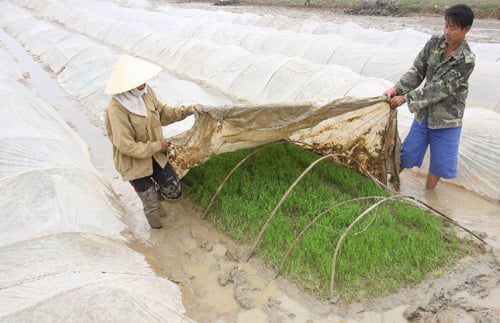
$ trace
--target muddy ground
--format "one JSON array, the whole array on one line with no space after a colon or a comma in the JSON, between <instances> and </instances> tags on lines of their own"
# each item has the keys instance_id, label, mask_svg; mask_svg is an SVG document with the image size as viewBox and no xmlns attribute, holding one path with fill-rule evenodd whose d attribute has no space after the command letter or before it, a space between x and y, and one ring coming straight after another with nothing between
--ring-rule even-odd
<instances>
[{"instance_id":1,"label":"muddy ground","mask_svg":"<svg viewBox=\"0 0 500 323\"><path fill-rule=\"evenodd\" d=\"M73 101L65 96L51 76L8 40L18 59L30 73L29 83L44 99L57 107L67 107L59 112L88 144L96 167L110 183L125 207L137 220L139 241L130 243L132 247L142 252L157 274L180 284L187 317L199 322L398 322L410 320L425 322L500 322L500 287L499 283L500 255L500 206L498 201L489 201L463 189L441 183L434 193L423 190L423 177L414 173L402 173L402 192L427 202L483 237L489 243L480 247L475 255L461 260L455 267L436 278L394 294L351 304L322 302L302 293L293 285L264 266L254 257L247 262L238 260L248 247L237 245L215 229L210 222L201 218L202 210L186 196L178 203L161 202L166 215L162 220L164 229L149 231L143 215L140 202L129 184L122 181L114 169L111 156L111 148L99 120L92 119ZM340 13L325 13L311 8L291 9L260 7L226 6L223 10L290 16L296 18L315 16L319 19L333 19L338 22L353 21L363 26L388 30L400 28L412 28L428 32L441 30L442 17L396 17L392 19L377 17L345 16ZM476 21L472 39L493 42L500 42L500 21ZM208 10L222 10L212 5L191 3L182 5Z\"/></svg>"},{"instance_id":2,"label":"muddy ground","mask_svg":"<svg viewBox=\"0 0 500 323\"><path fill-rule=\"evenodd\" d=\"M162 202L167 211L162 221L165 227L151 233L151 246L143 250L157 273L177 283L181 288L187 316L199 322L400 322L411 319L423 322L497 322L500 314L500 291L498 287L499 253L490 247L478 250L475 256L466 258L441 277L427 281L413 288L405 289L396 294L351 304L322 302L302 293L294 286L265 267L254 257L248 263L239 260L249 246L237 245L218 231L207 221L201 220L202 211L186 197L179 203L173 204Z\"/></svg>"}]
</instances>

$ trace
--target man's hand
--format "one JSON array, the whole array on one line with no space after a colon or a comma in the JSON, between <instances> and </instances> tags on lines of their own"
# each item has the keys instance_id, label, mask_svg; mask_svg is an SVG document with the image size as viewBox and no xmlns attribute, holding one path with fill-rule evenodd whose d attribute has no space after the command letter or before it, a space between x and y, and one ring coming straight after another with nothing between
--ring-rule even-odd
<instances>
[{"instance_id":1,"label":"man's hand","mask_svg":"<svg viewBox=\"0 0 500 323\"><path fill-rule=\"evenodd\" d=\"M400 106L404 104L406 101L406 99L404 95L399 95L397 94L397 90L395 87L391 87L391 88L384 92L383 95L387 97L391 109L395 109Z\"/></svg>"},{"instance_id":2,"label":"man's hand","mask_svg":"<svg viewBox=\"0 0 500 323\"><path fill-rule=\"evenodd\" d=\"M406 99L404 95L399 95L401 96L395 96L391 99L389 101L390 107L391 109L395 109L400 106L404 104L406 101Z\"/></svg>"},{"instance_id":3,"label":"man's hand","mask_svg":"<svg viewBox=\"0 0 500 323\"><path fill-rule=\"evenodd\" d=\"M393 98L393 97L397 95L397 89L395 87L391 87L391 88L384 92L383 95L387 97L388 99L389 100Z\"/></svg>"}]
</instances>

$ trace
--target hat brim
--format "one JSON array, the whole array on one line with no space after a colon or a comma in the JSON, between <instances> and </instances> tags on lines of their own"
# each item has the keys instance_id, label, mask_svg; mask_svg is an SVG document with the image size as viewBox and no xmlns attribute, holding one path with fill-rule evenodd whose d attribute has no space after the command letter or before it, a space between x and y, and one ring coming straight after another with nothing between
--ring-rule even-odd
<instances>
[{"instance_id":1,"label":"hat brim","mask_svg":"<svg viewBox=\"0 0 500 323\"><path fill-rule=\"evenodd\" d=\"M111 94L111 95L125 92L135 88L145 83L160 73L162 69L160 66L132 56L126 55L121 55L119 58L112 71L104 91L105 94Z\"/></svg>"}]
</instances>

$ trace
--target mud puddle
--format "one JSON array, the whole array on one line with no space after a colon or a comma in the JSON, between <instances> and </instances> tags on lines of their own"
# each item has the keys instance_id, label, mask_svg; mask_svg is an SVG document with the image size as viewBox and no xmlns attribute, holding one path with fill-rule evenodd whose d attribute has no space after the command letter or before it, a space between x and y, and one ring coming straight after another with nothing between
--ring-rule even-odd
<instances>
[{"instance_id":1,"label":"mud puddle","mask_svg":"<svg viewBox=\"0 0 500 323\"><path fill-rule=\"evenodd\" d=\"M401 175L402 186L400 194L411 196L420 201L424 202L458 222L461 225L471 230L482 238L490 245L496 249L500 250L500 202L486 199L472 192L452 184L440 182L435 190L425 190L425 178L426 174L405 170Z\"/></svg>"}]
</instances>

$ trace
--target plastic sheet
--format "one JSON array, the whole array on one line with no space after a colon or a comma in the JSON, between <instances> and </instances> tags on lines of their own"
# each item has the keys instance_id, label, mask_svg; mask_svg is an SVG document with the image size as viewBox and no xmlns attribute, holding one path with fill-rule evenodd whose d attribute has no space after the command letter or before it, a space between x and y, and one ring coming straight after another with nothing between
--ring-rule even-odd
<instances>
[{"instance_id":1,"label":"plastic sheet","mask_svg":"<svg viewBox=\"0 0 500 323\"><path fill-rule=\"evenodd\" d=\"M130 219L119 203L119 199L91 163L87 146L71 129L53 108L39 98L22 84L25 76L16 61L12 59L2 45L0 49L0 93L1 97L0 138L2 142L0 149L0 268L0 322L105 321L109 322L140 321L187 322L178 286L164 278L157 277L143 257L127 245L135 239L128 225Z\"/></svg>"},{"instance_id":2,"label":"plastic sheet","mask_svg":"<svg viewBox=\"0 0 500 323\"><path fill-rule=\"evenodd\" d=\"M346 97L322 104L306 102L285 105L277 104L246 105L211 108L205 108L196 118L195 126L188 131L172 138L172 145L168 152L170 162L180 176L184 175L189 169L203 163L214 155L239 149L256 147L264 144L281 140L293 141L306 148L322 154L335 154L334 159L364 174L368 171L383 184L387 184L387 174L393 176L394 182L398 184L398 167L395 152L398 145L396 127L396 113L389 110L384 98L362 99Z\"/></svg>"},{"instance_id":3,"label":"plastic sheet","mask_svg":"<svg viewBox=\"0 0 500 323\"><path fill-rule=\"evenodd\" d=\"M90 1L83 3L72 1L62 2L16 0L16 6L10 6L7 21L17 14L32 15L32 11L24 11L21 5L35 11L41 20L58 22L56 27L88 38L102 46L116 50L127 51L163 66L174 75L200 85L211 95L198 97L191 95L184 100L197 101L209 106L227 105L228 101L254 103L285 103L309 100L333 100L342 96L367 97L380 95L395 80L408 69L417 52L430 35L407 29L389 32L366 29L351 23L341 25L325 22L264 15L245 14L177 8L166 5L152 7L147 1L114 2ZM470 80L470 91L467 109L483 108L491 110L489 120L497 120L500 105L497 80L500 48L499 44L486 44L470 43L477 55L477 66ZM479 123L478 115L472 111L465 116L459 163L459 169L487 169L491 159L498 164L499 154L492 140L481 140L487 145L488 160L480 155L473 162L461 157L473 154L476 137L496 138L495 129L484 128L472 138L465 126ZM459 171L458 178L452 182L494 199L499 199L499 175L493 176L476 174L473 181L466 171ZM23 39L26 47L37 41L30 36L34 31L26 31L16 24L6 24L12 33ZM80 98L98 115L105 106L107 101L105 97L95 104L97 99L87 95L88 99ZM405 106L399 109L399 130L403 136L411 122ZM163 101L169 102L169 89L164 88L160 77L155 88ZM64 71L68 76L62 84L69 83L70 74L82 63L76 61L74 69L70 63ZM100 67L100 79L91 80L98 88L102 88L106 72ZM67 86L66 91L78 97L82 88ZM109 54L105 53L100 59L112 61ZM82 74L74 74L78 82L83 82ZM120 35L116 34L116 26L121 26ZM85 65L91 75L92 64ZM192 122L184 124L187 128ZM179 133L181 126L174 132ZM425 164L421 169L425 172Z\"/></svg>"},{"instance_id":4,"label":"plastic sheet","mask_svg":"<svg viewBox=\"0 0 500 323\"><path fill-rule=\"evenodd\" d=\"M171 16L171 20L162 19L160 14L144 11L145 3L138 6L148 22L157 32L167 33L177 37L207 39L222 45L231 45L244 48L255 54L296 56L306 58L314 63L342 65L350 68L364 76L380 78L395 82L407 71L418 52L431 35L409 29L389 31L362 28L354 23L335 24L329 22L313 24L316 28L304 27L312 24L307 21L280 16L244 14L247 18L244 24L239 23L241 14L216 11L209 14L201 10L162 7L162 11ZM474 107L481 107L496 109L500 104L500 96L495 85L490 82L500 67L500 44L486 44L470 42L471 47L477 57L476 70L471 76L470 85L469 104ZM128 16L131 9L117 6L112 9L108 4L107 16L119 17ZM128 5L135 6L136 2L132 2ZM253 43L247 39L254 39Z\"/></svg>"}]
</instances>

